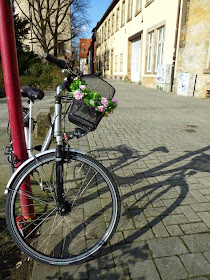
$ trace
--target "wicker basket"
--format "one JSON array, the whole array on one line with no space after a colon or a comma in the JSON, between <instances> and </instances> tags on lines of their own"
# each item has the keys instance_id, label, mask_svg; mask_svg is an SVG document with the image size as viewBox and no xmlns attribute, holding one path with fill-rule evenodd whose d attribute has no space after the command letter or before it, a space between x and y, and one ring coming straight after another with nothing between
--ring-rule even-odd
<instances>
[{"instance_id":1,"label":"wicker basket","mask_svg":"<svg viewBox=\"0 0 210 280\"><path fill-rule=\"evenodd\" d=\"M74 99L70 107L70 110L68 114L69 121L82 128L87 131L94 131L97 127L103 116L103 113L97 111L96 112L94 107L86 106L88 105L84 104L83 100L78 100ZM86 86L90 89L101 94L101 96L108 98L113 98L113 97L115 93L115 89L108 83L102 79L93 75L84 75L81 79L85 82Z\"/></svg>"}]
</instances>

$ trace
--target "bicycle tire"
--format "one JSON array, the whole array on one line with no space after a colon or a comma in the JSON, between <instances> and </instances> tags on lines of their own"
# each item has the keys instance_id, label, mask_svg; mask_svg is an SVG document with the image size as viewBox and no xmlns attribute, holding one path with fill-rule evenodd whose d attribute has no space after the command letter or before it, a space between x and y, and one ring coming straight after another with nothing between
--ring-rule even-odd
<instances>
[{"instance_id":1,"label":"bicycle tire","mask_svg":"<svg viewBox=\"0 0 210 280\"><path fill-rule=\"evenodd\" d=\"M71 210L64 216L60 214L56 202L56 191L54 182L55 150L51 150L51 152L46 153L31 160L15 175L8 188L9 192L6 203L6 221L10 234L20 249L34 259L45 264L62 265L70 265L84 262L91 259L102 250L112 237L118 225L120 214L120 200L119 193L114 181L109 173L100 163L88 156L75 152L69 150L65 152L64 175L64 188L66 201L71 202ZM33 199L35 218L24 219L20 203L20 196L23 195ZM32 194L20 190L21 185L30 175ZM40 182L41 175L44 176ZM73 173L75 178L71 178ZM20 218L22 214L22 221Z\"/></svg>"}]
</instances>

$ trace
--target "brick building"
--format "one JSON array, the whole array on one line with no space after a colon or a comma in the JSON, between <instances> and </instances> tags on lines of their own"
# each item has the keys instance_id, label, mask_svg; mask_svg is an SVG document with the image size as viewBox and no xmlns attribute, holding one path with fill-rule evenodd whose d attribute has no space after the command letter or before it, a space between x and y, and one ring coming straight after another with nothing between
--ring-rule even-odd
<instances>
[{"instance_id":1,"label":"brick building","mask_svg":"<svg viewBox=\"0 0 210 280\"><path fill-rule=\"evenodd\" d=\"M80 71L84 72L82 73L84 74L88 74L88 63L87 63L89 47L90 47L92 40L93 39L80 39Z\"/></svg>"}]
</instances>

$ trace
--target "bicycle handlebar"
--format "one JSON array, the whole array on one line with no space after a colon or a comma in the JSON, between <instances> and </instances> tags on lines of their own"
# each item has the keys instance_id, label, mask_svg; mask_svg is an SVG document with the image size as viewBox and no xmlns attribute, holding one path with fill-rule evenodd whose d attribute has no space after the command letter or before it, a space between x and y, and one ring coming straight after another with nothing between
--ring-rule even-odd
<instances>
[{"instance_id":1,"label":"bicycle handlebar","mask_svg":"<svg viewBox=\"0 0 210 280\"><path fill-rule=\"evenodd\" d=\"M62 69L67 69L69 68L67 64L67 61L64 59L59 59L52 55L48 53L44 53L44 58L50 62L54 63L55 64Z\"/></svg>"}]
</instances>

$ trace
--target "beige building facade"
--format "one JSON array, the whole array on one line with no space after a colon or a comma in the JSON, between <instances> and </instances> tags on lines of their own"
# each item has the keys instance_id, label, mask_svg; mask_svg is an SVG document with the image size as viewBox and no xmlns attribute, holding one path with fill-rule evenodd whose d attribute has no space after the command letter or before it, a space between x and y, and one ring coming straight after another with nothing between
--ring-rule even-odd
<instances>
[{"instance_id":1,"label":"beige building facade","mask_svg":"<svg viewBox=\"0 0 210 280\"><path fill-rule=\"evenodd\" d=\"M180 35L184 36L183 28L187 29L185 38L190 45L190 28L186 27L186 23L190 19L186 17L186 11L190 12L193 9L189 6L199 2L201 8L202 2L206 2L206 6L209 6L209 0L114 0L96 27L96 44L97 70L107 77L112 78L132 81L148 87L157 88L168 92L177 90L179 81L179 72L188 72L194 70L188 64L187 57L185 60L186 68L182 61L188 51L187 43L185 48L180 49L182 37ZM207 38L208 34L207 30L208 28L206 23L203 33L204 44L207 50L208 42ZM204 81L208 84L204 77L199 89L195 91L195 95L201 97L200 89ZM206 59L206 50L202 50L203 54L203 64ZM198 75L197 71L193 71L194 75L198 83ZM200 57L197 57L198 61L196 60L195 64L200 64ZM206 7L206 22L209 11ZM199 23L197 27L199 31Z\"/></svg>"}]
</instances>

